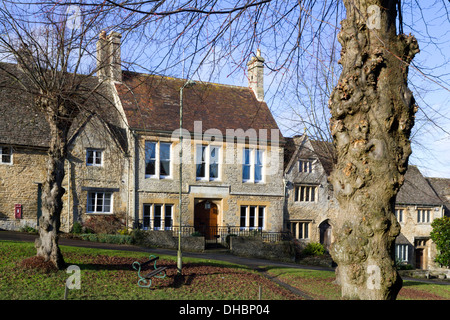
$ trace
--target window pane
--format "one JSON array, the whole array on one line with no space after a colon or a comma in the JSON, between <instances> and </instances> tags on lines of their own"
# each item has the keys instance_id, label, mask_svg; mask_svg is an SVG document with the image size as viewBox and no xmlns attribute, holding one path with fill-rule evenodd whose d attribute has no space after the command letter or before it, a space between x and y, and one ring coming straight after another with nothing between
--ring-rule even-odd
<instances>
[{"instance_id":1,"label":"window pane","mask_svg":"<svg viewBox=\"0 0 450 320\"><path fill-rule=\"evenodd\" d=\"M198 145L196 151L196 160L197 164L196 175L197 178L202 178L206 177L205 166L205 154L206 146Z\"/></svg>"},{"instance_id":2,"label":"window pane","mask_svg":"<svg viewBox=\"0 0 450 320\"><path fill-rule=\"evenodd\" d=\"M163 176L170 176L170 144L166 143L161 143L160 146L160 175Z\"/></svg>"},{"instance_id":3,"label":"window pane","mask_svg":"<svg viewBox=\"0 0 450 320\"><path fill-rule=\"evenodd\" d=\"M219 174L218 170L219 168L219 147L210 147L210 178L214 179L218 178Z\"/></svg>"},{"instance_id":4,"label":"window pane","mask_svg":"<svg viewBox=\"0 0 450 320\"><path fill-rule=\"evenodd\" d=\"M146 142L145 145L145 164L146 162L145 173L147 175L155 175L155 171L156 151L156 143L154 142Z\"/></svg>"},{"instance_id":5,"label":"window pane","mask_svg":"<svg viewBox=\"0 0 450 320\"><path fill-rule=\"evenodd\" d=\"M241 206L240 213L240 227L243 228L246 226L246 215L247 207L245 206Z\"/></svg>"},{"instance_id":6,"label":"window pane","mask_svg":"<svg viewBox=\"0 0 450 320\"><path fill-rule=\"evenodd\" d=\"M93 164L93 151L91 150L87 150L87 164Z\"/></svg>"},{"instance_id":7,"label":"window pane","mask_svg":"<svg viewBox=\"0 0 450 320\"><path fill-rule=\"evenodd\" d=\"M2 154L2 162L5 163L11 163L11 154L9 150L7 149L6 148L6 153Z\"/></svg>"},{"instance_id":8,"label":"window pane","mask_svg":"<svg viewBox=\"0 0 450 320\"><path fill-rule=\"evenodd\" d=\"M160 156L161 160L169 160L170 162L170 146L172 146L168 143L161 143L160 146Z\"/></svg>"},{"instance_id":9,"label":"window pane","mask_svg":"<svg viewBox=\"0 0 450 320\"><path fill-rule=\"evenodd\" d=\"M167 161L163 160L165 161L160 161L160 175L163 176L170 176L170 161Z\"/></svg>"},{"instance_id":10,"label":"window pane","mask_svg":"<svg viewBox=\"0 0 450 320\"><path fill-rule=\"evenodd\" d=\"M143 221L143 227L144 229L148 229L150 227L151 211L151 205L145 204L144 203Z\"/></svg>"},{"instance_id":11,"label":"window pane","mask_svg":"<svg viewBox=\"0 0 450 320\"><path fill-rule=\"evenodd\" d=\"M88 211L90 212L94 212L95 210L95 193L91 192L88 195Z\"/></svg>"},{"instance_id":12,"label":"window pane","mask_svg":"<svg viewBox=\"0 0 450 320\"><path fill-rule=\"evenodd\" d=\"M93 152L95 153L95 164L97 165L101 165L101 161L102 153L101 151L97 151Z\"/></svg>"},{"instance_id":13,"label":"window pane","mask_svg":"<svg viewBox=\"0 0 450 320\"><path fill-rule=\"evenodd\" d=\"M96 212L102 212L103 210L103 194L101 193L97 193L96 202Z\"/></svg>"},{"instance_id":14,"label":"window pane","mask_svg":"<svg viewBox=\"0 0 450 320\"><path fill-rule=\"evenodd\" d=\"M171 228L172 226L172 205L165 205L165 228Z\"/></svg>"},{"instance_id":15,"label":"window pane","mask_svg":"<svg viewBox=\"0 0 450 320\"><path fill-rule=\"evenodd\" d=\"M264 218L265 208L264 206L260 206L258 210L259 211L258 214L258 226L260 229L264 229Z\"/></svg>"},{"instance_id":16,"label":"window pane","mask_svg":"<svg viewBox=\"0 0 450 320\"><path fill-rule=\"evenodd\" d=\"M253 228L254 226L255 228L255 221L256 207L254 206L250 206L249 221L249 227Z\"/></svg>"},{"instance_id":17,"label":"window pane","mask_svg":"<svg viewBox=\"0 0 450 320\"><path fill-rule=\"evenodd\" d=\"M250 165L250 149L244 149L244 156L243 163L249 165Z\"/></svg>"},{"instance_id":18,"label":"window pane","mask_svg":"<svg viewBox=\"0 0 450 320\"><path fill-rule=\"evenodd\" d=\"M243 179L245 180L249 180L250 178L250 171L251 167L248 165L244 165L243 168Z\"/></svg>"},{"instance_id":19,"label":"window pane","mask_svg":"<svg viewBox=\"0 0 450 320\"><path fill-rule=\"evenodd\" d=\"M154 227L155 229L159 229L161 226L161 221L162 205L158 204L155 204L154 207Z\"/></svg>"}]
</instances>

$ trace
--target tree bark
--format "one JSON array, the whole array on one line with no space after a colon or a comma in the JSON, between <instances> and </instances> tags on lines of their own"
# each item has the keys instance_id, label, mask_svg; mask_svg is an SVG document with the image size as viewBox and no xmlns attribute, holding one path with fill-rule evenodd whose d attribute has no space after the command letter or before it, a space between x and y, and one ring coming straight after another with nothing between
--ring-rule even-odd
<instances>
[{"instance_id":1,"label":"tree bark","mask_svg":"<svg viewBox=\"0 0 450 320\"><path fill-rule=\"evenodd\" d=\"M66 190L62 186L65 174L65 160L67 156L67 139L72 117L73 115L68 113L64 106L64 102L59 104L55 99L41 98L37 99L38 108L45 111L50 130L51 139L47 163L47 178L43 186L42 199L42 214L39 220L39 237L35 242L35 246L37 250L37 256L43 257L46 261L50 261L59 269L63 269L66 265L58 245L60 222L60 217L63 206L62 198Z\"/></svg>"},{"instance_id":2,"label":"tree bark","mask_svg":"<svg viewBox=\"0 0 450 320\"><path fill-rule=\"evenodd\" d=\"M409 138L417 109L413 95L407 87L408 65L418 51L417 42L413 36L397 35L396 30L397 1L349 1L344 1L347 13L346 19L342 21L338 39L342 46L340 63L343 69L338 83L331 94L329 105L332 115L330 125L337 153L337 165L330 177L340 208L334 227L335 241L331 249L332 258L338 264L337 279L341 286L343 297L349 299L395 299L402 285L402 281L395 268L394 261L394 242L401 229L394 215L395 197L403 182L411 150Z\"/></svg>"}]
</instances>

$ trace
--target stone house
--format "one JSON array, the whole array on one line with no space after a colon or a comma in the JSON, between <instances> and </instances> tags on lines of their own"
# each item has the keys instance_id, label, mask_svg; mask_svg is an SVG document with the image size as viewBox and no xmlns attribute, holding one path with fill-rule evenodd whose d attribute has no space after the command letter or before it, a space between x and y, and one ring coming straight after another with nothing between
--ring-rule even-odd
<instances>
[{"instance_id":1,"label":"stone house","mask_svg":"<svg viewBox=\"0 0 450 320\"><path fill-rule=\"evenodd\" d=\"M130 174L130 193L132 197L129 211L136 227L149 230L177 229L180 225L180 212L183 232L203 234L207 240L219 238L224 242L226 234L239 234L258 231L277 232L282 231L283 195L284 186L282 177L284 149L283 140L277 125L264 100L263 85L263 59L258 55L249 62L249 87L243 87L201 82L188 86L191 82L181 79L128 72L123 72L121 81L115 83L119 104L123 111L128 125L132 168ZM182 127L180 140L180 112L182 104ZM180 161L180 145L182 145L182 157Z\"/></svg>"},{"instance_id":2,"label":"stone house","mask_svg":"<svg viewBox=\"0 0 450 320\"><path fill-rule=\"evenodd\" d=\"M313 140L304 135L286 139L285 174L286 191L285 214L285 227L290 230L294 237L304 243L313 242L320 242L327 248L333 240L331 231L333 226L333 218L338 212L338 204L333 195L332 186L328 181L328 177L332 169L334 160L334 150L331 143ZM395 211L396 216L401 226L401 232L395 243L396 258L403 264L408 264L420 269L432 269L436 267L433 261L436 253L436 248L430 238L431 224L433 220L444 216L449 197L450 193L450 179L424 178L416 166L410 165L405 176L405 181L396 198Z\"/></svg>"},{"instance_id":3,"label":"stone house","mask_svg":"<svg viewBox=\"0 0 450 320\"><path fill-rule=\"evenodd\" d=\"M63 198L64 206L61 217L61 231L69 232L74 222L84 215L121 211L125 211L126 191L122 182L126 178L127 144L120 115L111 104L112 98L106 86L100 86L98 95L94 95L86 103L76 119L69 133L69 155L66 160L66 177L63 185L66 191ZM34 97L16 84L5 72L22 77L21 69L15 64L1 63L0 106L0 228L14 230L27 226L37 228L41 210L41 199L42 186L46 178L47 170L47 152L50 140L48 124L42 114L34 108ZM98 83L98 78L89 78L81 85L87 88L95 87ZM109 109L100 116L102 108Z\"/></svg>"},{"instance_id":4,"label":"stone house","mask_svg":"<svg viewBox=\"0 0 450 320\"><path fill-rule=\"evenodd\" d=\"M333 196L332 185L327 181L333 167L334 155L332 144L326 142L313 140L304 135L291 138L286 138L286 144L285 148L286 152L284 175L286 186L285 211L284 218L285 224L285 228L291 232L294 238L299 240L302 243L307 243L311 241L322 243L327 249L333 240L332 233L332 219L338 207L337 203Z\"/></svg>"},{"instance_id":5,"label":"stone house","mask_svg":"<svg viewBox=\"0 0 450 320\"><path fill-rule=\"evenodd\" d=\"M224 234L261 231L270 232L282 232L284 194L283 173L284 142L277 125L264 99L263 83L264 61L259 52L248 64L249 86L243 87L200 82L189 88L187 80L121 71L120 34L114 32L108 35L101 34L97 46L98 74L88 81L100 81L107 101L100 107L111 110L107 118L97 117L95 112L87 113L77 119L70 141L70 154L67 161L62 231L70 231L74 221L84 221L90 217L117 215L123 216L127 227L151 230L174 230L179 227L180 215L183 231L200 233L208 239L224 238ZM0 131L9 133L0 137L1 158L0 169L0 227L11 229L26 224L35 226L39 213L40 189L45 178L45 167L48 132L45 121L32 107L32 96L14 100L11 93L11 99L2 99L1 110ZM22 205L22 215L16 219L14 212L14 204ZM2 97L10 96L9 87L3 87ZM183 121L180 140L180 113L182 104ZM182 157L180 166L180 145L182 145Z\"/></svg>"},{"instance_id":6,"label":"stone house","mask_svg":"<svg viewBox=\"0 0 450 320\"><path fill-rule=\"evenodd\" d=\"M397 259L403 263L411 265L418 269L431 269L435 268L434 257L436 254L436 248L430 237L430 233L432 230L431 224L434 219L443 217L445 213L443 202L430 184L428 179L424 177L416 166L410 165L405 176L405 182L397 195L395 207L395 214L401 226L401 232L395 241Z\"/></svg>"}]
</instances>

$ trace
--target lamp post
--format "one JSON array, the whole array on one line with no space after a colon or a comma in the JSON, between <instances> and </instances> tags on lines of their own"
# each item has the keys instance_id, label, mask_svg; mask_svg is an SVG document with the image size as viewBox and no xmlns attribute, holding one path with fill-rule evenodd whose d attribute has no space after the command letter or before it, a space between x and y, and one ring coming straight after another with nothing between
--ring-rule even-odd
<instances>
[{"instance_id":1,"label":"lamp post","mask_svg":"<svg viewBox=\"0 0 450 320\"><path fill-rule=\"evenodd\" d=\"M177 264L177 275L181 275L182 271L182 261L181 238L182 214L182 167L183 145L183 137L182 133L183 119L183 89L192 87L196 83L191 80L187 80L184 85L180 89L180 118L179 139L179 143L180 147L179 154L179 222L178 241Z\"/></svg>"}]
</instances>

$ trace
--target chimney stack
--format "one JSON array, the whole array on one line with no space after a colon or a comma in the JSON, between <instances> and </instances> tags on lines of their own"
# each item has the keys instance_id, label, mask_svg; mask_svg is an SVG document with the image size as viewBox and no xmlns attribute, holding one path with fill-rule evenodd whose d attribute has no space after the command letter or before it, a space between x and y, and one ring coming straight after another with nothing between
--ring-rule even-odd
<instances>
[{"instance_id":1,"label":"chimney stack","mask_svg":"<svg viewBox=\"0 0 450 320\"><path fill-rule=\"evenodd\" d=\"M261 53L260 49L257 49L257 53L255 57L254 57L247 63L248 69L248 76L249 86L253 91L258 101L264 101L264 63L265 59L261 57Z\"/></svg>"},{"instance_id":2,"label":"chimney stack","mask_svg":"<svg viewBox=\"0 0 450 320\"><path fill-rule=\"evenodd\" d=\"M117 32L112 32L107 36L105 31L102 31L99 36L99 40L97 42L97 75L100 80L109 80L118 82L122 81L121 58L121 34Z\"/></svg>"}]
</instances>

